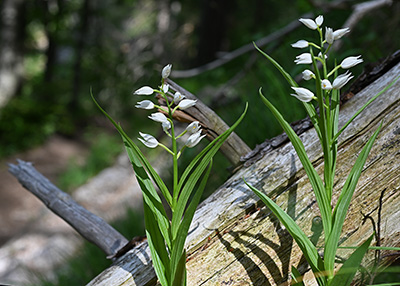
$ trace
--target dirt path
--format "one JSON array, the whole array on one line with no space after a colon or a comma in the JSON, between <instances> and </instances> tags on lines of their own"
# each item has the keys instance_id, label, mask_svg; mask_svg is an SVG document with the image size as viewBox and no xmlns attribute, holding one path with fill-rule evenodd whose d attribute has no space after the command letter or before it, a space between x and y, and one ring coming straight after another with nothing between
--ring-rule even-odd
<instances>
[{"instance_id":1,"label":"dirt path","mask_svg":"<svg viewBox=\"0 0 400 286\"><path fill-rule=\"evenodd\" d=\"M24 232L29 228L29 223L39 216L43 205L38 199L24 189L12 175L8 171L8 163L15 163L17 158L34 163L35 167L51 181L55 183L58 177L66 167L71 158L83 158L88 152L88 146L78 142L58 136L52 136L41 146L25 152L0 161L0 246L14 236Z\"/></svg>"}]
</instances>

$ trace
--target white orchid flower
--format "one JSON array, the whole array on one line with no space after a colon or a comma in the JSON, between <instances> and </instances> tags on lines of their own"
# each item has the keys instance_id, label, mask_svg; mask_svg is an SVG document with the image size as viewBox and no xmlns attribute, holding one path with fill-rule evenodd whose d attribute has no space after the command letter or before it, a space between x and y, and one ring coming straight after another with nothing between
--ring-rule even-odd
<instances>
[{"instance_id":1,"label":"white orchid flower","mask_svg":"<svg viewBox=\"0 0 400 286\"><path fill-rule=\"evenodd\" d=\"M196 104L197 100L185 99L181 100L178 106L179 109L184 110L193 106Z\"/></svg>"},{"instance_id":2,"label":"white orchid flower","mask_svg":"<svg viewBox=\"0 0 400 286\"><path fill-rule=\"evenodd\" d=\"M199 122L198 121L194 121L188 125L186 129L186 131L192 134L193 134L199 131L201 127Z\"/></svg>"},{"instance_id":3,"label":"white orchid flower","mask_svg":"<svg viewBox=\"0 0 400 286\"><path fill-rule=\"evenodd\" d=\"M303 71L302 74L302 78L305 80L309 80L315 77L314 73L311 71L307 69Z\"/></svg>"},{"instance_id":4,"label":"white orchid flower","mask_svg":"<svg viewBox=\"0 0 400 286\"><path fill-rule=\"evenodd\" d=\"M320 26L322 25L323 21L324 20L322 14L315 19L315 21L311 19L306 19L300 18L299 21L304 24L304 25L310 29L315 30Z\"/></svg>"},{"instance_id":5,"label":"white orchid flower","mask_svg":"<svg viewBox=\"0 0 400 286\"><path fill-rule=\"evenodd\" d=\"M151 135L139 132L139 133L142 138L138 138L144 145L150 148L154 148L158 146L159 143L156 138Z\"/></svg>"},{"instance_id":6,"label":"white orchid flower","mask_svg":"<svg viewBox=\"0 0 400 286\"><path fill-rule=\"evenodd\" d=\"M164 93L167 93L169 89L169 85L168 84L164 84L162 87Z\"/></svg>"},{"instance_id":7,"label":"white orchid flower","mask_svg":"<svg viewBox=\"0 0 400 286\"><path fill-rule=\"evenodd\" d=\"M321 86L323 90L331 90L332 88L332 86L329 80L327 79L325 79L321 81Z\"/></svg>"},{"instance_id":8,"label":"white orchid flower","mask_svg":"<svg viewBox=\"0 0 400 286\"><path fill-rule=\"evenodd\" d=\"M340 65L343 69L347 69L353 67L358 64L364 61L360 58L362 56L360 55L358 56L354 56L348 57L343 60Z\"/></svg>"},{"instance_id":9,"label":"white orchid flower","mask_svg":"<svg viewBox=\"0 0 400 286\"><path fill-rule=\"evenodd\" d=\"M352 74L347 71L345 74L342 74L340 75L333 81L332 86L335 89L340 89L345 85L353 78Z\"/></svg>"},{"instance_id":10,"label":"white orchid flower","mask_svg":"<svg viewBox=\"0 0 400 286\"><path fill-rule=\"evenodd\" d=\"M315 20L316 24L319 26L321 26L324 20L323 16L321 15L319 15Z\"/></svg>"},{"instance_id":11,"label":"white orchid flower","mask_svg":"<svg viewBox=\"0 0 400 286\"><path fill-rule=\"evenodd\" d=\"M305 88L297 87L292 87L292 89L297 93L295 94L290 94L293 96L299 99L300 101L305 102L309 102L313 99L315 99L315 97L313 93L309 90Z\"/></svg>"},{"instance_id":12,"label":"white orchid flower","mask_svg":"<svg viewBox=\"0 0 400 286\"><path fill-rule=\"evenodd\" d=\"M312 57L310 53L304 53L296 57L295 61L293 61L297 64L311 64L312 62Z\"/></svg>"},{"instance_id":13,"label":"white orchid flower","mask_svg":"<svg viewBox=\"0 0 400 286\"><path fill-rule=\"evenodd\" d=\"M167 79L169 76L171 72L172 66L172 64L169 64L165 66L162 70L162 77L163 79Z\"/></svg>"},{"instance_id":14,"label":"white orchid flower","mask_svg":"<svg viewBox=\"0 0 400 286\"><path fill-rule=\"evenodd\" d=\"M303 40L300 40L295 43L290 45L294 48L304 48L308 47L309 43L307 41Z\"/></svg>"},{"instance_id":15,"label":"white orchid flower","mask_svg":"<svg viewBox=\"0 0 400 286\"><path fill-rule=\"evenodd\" d=\"M342 28L344 29L339 29L333 32L334 40L338 40L339 39L343 36L349 32L350 32L350 29L348 28Z\"/></svg>"},{"instance_id":16,"label":"white orchid flower","mask_svg":"<svg viewBox=\"0 0 400 286\"><path fill-rule=\"evenodd\" d=\"M162 113L160 112L156 112L158 113L154 113L147 117L154 121L162 123L164 122L168 122L168 120L166 116Z\"/></svg>"},{"instance_id":17,"label":"white orchid flower","mask_svg":"<svg viewBox=\"0 0 400 286\"><path fill-rule=\"evenodd\" d=\"M184 145L190 148L194 147L195 146L199 143L201 139L205 137L207 135L202 135L201 137L201 131L199 131L189 136L189 137Z\"/></svg>"},{"instance_id":18,"label":"white orchid flower","mask_svg":"<svg viewBox=\"0 0 400 286\"><path fill-rule=\"evenodd\" d=\"M137 104L135 106L136 108L147 109L147 110L155 108L154 107L154 103L152 101L148 100L142 100L144 101L137 102Z\"/></svg>"},{"instance_id":19,"label":"white orchid flower","mask_svg":"<svg viewBox=\"0 0 400 286\"><path fill-rule=\"evenodd\" d=\"M327 43L331 45L332 43L333 45L334 39L335 41L333 29L328 27L326 27L325 35L325 39Z\"/></svg>"},{"instance_id":20,"label":"white orchid flower","mask_svg":"<svg viewBox=\"0 0 400 286\"><path fill-rule=\"evenodd\" d=\"M181 94L181 93L177 91L174 95L174 99L173 99L175 104L177 104L182 100L186 97L185 96Z\"/></svg>"},{"instance_id":21,"label":"white orchid flower","mask_svg":"<svg viewBox=\"0 0 400 286\"><path fill-rule=\"evenodd\" d=\"M310 29L315 30L319 27L318 26L315 22L314 20L310 19L306 19L300 18L299 21L304 24L304 25Z\"/></svg>"},{"instance_id":22,"label":"white orchid flower","mask_svg":"<svg viewBox=\"0 0 400 286\"><path fill-rule=\"evenodd\" d=\"M154 89L148 86L144 86L140 88L134 92L134 94L139 95L149 95L153 94L154 90Z\"/></svg>"},{"instance_id":23,"label":"white orchid flower","mask_svg":"<svg viewBox=\"0 0 400 286\"><path fill-rule=\"evenodd\" d=\"M171 123L169 121L165 121L163 122L162 123L162 127L164 131L165 132L167 132L171 127Z\"/></svg>"}]
</instances>

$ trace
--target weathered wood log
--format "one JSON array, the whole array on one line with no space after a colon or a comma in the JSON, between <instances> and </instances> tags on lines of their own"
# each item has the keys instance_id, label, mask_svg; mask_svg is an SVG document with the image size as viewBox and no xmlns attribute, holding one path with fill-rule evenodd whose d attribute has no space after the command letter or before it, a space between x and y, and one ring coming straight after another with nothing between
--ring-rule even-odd
<instances>
[{"instance_id":1,"label":"weathered wood log","mask_svg":"<svg viewBox=\"0 0 400 286\"><path fill-rule=\"evenodd\" d=\"M189 109L182 111L178 110L173 114L178 120L186 122L199 121L206 133L208 139L211 141L228 129L229 127L217 114L194 95L168 78L167 82L173 90L178 91L189 99L198 100L195 106ZM251 150L243 140L236 134L232 133L223 144L220 149L227 159L236 167L240 162L240 158L251 151Z\"/></svg>"},{"instance_id":2,"label":"weathered wood log","mask_svg":"<svg viewBox=\"0 0 400 286\"><path fill-rule=\"evenodd\" d=\"M113 255L122 247L128 243L128 240L101 218L90 212L76 202L72 197L55 186L51 182L35 169L31 163L18 160L18 165L10 164L9 170L18 180L24 187L37 197L51 210L69 224L83 237L97 246L109 256Z\"/></svg>"},{"instance_id":3,"label":"weathered wood log","mask_svg":"<svg viewBox=\"0 0 400 286\"><path fill-rule=\"evenodd\" d=\"M286 285L291 265L297 266L305 276L305 285L315 285L297 245L268 209L262 208L258 199L243 183L243 178L252 185L262 190L271 197L289 213L306 233L315 241L321 243L321 231L318 227L319 215L314 196L303 169L291 144L287 143L277 148L264 153L263 157L242 168L197 208L186 243L188 258L188 285ZM377 221L377 209L381 192L385 189L381 211L381 245L400 247L400 190L400 179L399 175L400 161L400 80L366 109L348 128L339 139L338 162L335 183L334 201L341 188L360 151L381 122L383 126L364 168L349 210L343 230L341 244L348 246L360 245L373 231L372 224L364 223L362 213L368 214ZM143 242L116 261L113 265L91 281L88 285L156 285L156 278L152 266L147 242ZM340 121L341 126L366 102L390 83L400 74L400 63L353 97L341 108ZM315 131L311 128L300 136L305 146L307 153L320 175L323 167L322 154ZM349 256L349 251L343 250L338 254L345 258ZM382 263L390 263L394 256L387 256ZM371 261L370 254L364 263Z\"/></svg>"}]
</instances>

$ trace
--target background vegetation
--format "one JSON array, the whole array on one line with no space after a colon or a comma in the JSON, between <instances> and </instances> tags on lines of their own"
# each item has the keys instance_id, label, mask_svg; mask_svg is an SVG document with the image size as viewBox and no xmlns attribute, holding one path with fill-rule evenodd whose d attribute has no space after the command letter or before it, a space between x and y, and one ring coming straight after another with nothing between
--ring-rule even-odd
<instances>
[{"instance_id":1,"label":"background vegetation","mask_svg":"<svg viewBox=\"0 0 400 286\"><path fill-rule=\"evenodd\" d=\"M0 85L0 94L10 93L0 110L0 157L5 157L41 144L50 136L56 134L85 142L93 147L92 156L86 160L86 166L76 168L77 162L71 162L71 168L61 177L60 182L65 189L72 189L105 166L112 163L119 151L117 134L109 132L111 128L90 100L90 89L113 117L121 121L133 137L137 137L137 132L157 127L145 119L146 112L135 110L134 105L139 98L132 95L132 91L143 85L157 86L161 68L171 62L174 70L183 70L198 67L216 59L220 56L268 35L285 26L305 13L323 14L328 25L336 29L341 27L352 12L352 6L363 1L349 0L336 7L331 6L338 1L285 0L253 1L229 0L204 0L200 1L176 0L6 0L1 2L2 20L0 28L1 46L1 77L8 72L17 83L11 91ZM305 116L297 101L288 95L291 91L271 65L253 50L217 68L189 78L171 78L210 106L230 125L241 112L245 102L249 102L249 112L242 124L237 128L237 132L251 148L280 133L280 129L273 118L260 103L257 91L261 85L264 93L291 122ZM361 54L366 63L371 63L396 51L400 46L400 2L394 1L391 6L385 6L366 15L359 21L349 37L345 38L340 53L332 56L341 59L347 56ZM299 29L262 48L267 51L293 75L300 74L302 67L294 65L293 61L299 51L291 48L290 44L309 35L308 29ZM214 176L211 180L210 192L229 176L228 163L220 156L216 163ZM3 56L10 51L14 57L11 65ZM10 7L15 9L15 15L11 16L7 12ZM13 27L12 17L18 20Z\"/></svg>"}]
</instances>

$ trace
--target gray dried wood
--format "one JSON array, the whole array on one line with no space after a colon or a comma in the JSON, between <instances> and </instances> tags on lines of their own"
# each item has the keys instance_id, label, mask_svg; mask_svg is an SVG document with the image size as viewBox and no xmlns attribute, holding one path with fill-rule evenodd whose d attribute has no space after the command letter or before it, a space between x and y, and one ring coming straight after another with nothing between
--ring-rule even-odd
<instances>
[{"instance_id":1,"label":"gray dried wood","mask_svg":"<svg viewBox=\"0 0 400 286\"><path fill-rule=\"evenodd\" d=\"M128 240L101 218L90 212L80 205L69 195L58 188L34 168L31 163L19 160L17 165L9 164L9 170L18 180L24 187L37 197L51 210L69 224L83 237L97 246L108 255L113 255L122 247L128 243Z\"/></svg>"},{"instance_id":2,"label":"gray dried wood","mask_svg":"<svg viewBox=\"0 0 400 286\"><path fill-rule=\"evenodd\" d=\"M198 207L186 243L188 258L188 285L286 285L291 265L299 266L301 272L305 273L306 285L315 285L295 242L268 209L261 206L259 200L243 183L243 179L268 194L291 215L307 234L317 241L321 239L319 230L313 222L318 221L318 211L314 196L303 169L291 144L287 143L276 149L272 149L251 165L242 168ZM381 227L381 245L400 247L400 208L400 179L398 171L400 167L400 82L398 81L363 112L348 128L339 139L338 165L335 183L335 199L358 155L366 142L382 121L383 126L368 159L351 204L343 230L343 245L350 246L360 245L374 229L370 223L363 223L363 214L369 214L377 221L377 209L381 192L386 189L383 199ZM156 278L152 268L148 246L145 241L119 259L116 263L91 281L88 285L156 285ZM385 87L400 73L400 63L353 97L341 108L340 125L344 124L363 104ZM310 159L321 175L323 164L322 155L315 132L311 129L303 133L300 137L304 144ZM387 256L382 263L390 263L394 256ZM344 258L349 255L349 251L343 251L339 255ZM371 261L372 253L366 259L365 264Z\"/></svg>"}]
</instances>

